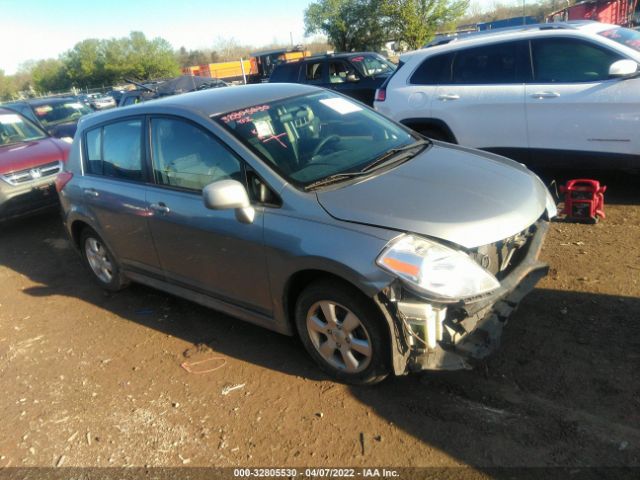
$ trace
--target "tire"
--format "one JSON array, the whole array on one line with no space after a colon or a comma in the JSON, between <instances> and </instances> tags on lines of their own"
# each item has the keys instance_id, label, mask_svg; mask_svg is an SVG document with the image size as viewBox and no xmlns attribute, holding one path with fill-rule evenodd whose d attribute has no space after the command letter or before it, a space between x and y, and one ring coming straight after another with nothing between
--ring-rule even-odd
<instances>
[{"instance_id":1,"label":"tire","mask_svg":"<svg viewBox=\"0 0 640 480\"><path fill-rule=\"evenodd\" d=\"M382 381L388 374L389 343L380 313L376 311L370 300L352 286L339 282L320 281L310 285L299 296L296 304L295 319L299 336L305 348L323 371L342 382L358 385L373 384Z\"/></svg>"},{"instance_id":2,"label":"tire","mask_svg":"<svg viewBox=\"0 0 640 480\"><path fill-rule=\"evenodd\" d=\"M92 275L93 279L103 288L109 291L114 292L118 291L127 286L128 282L122 274L114 256L97 233L92 229L87 227L82 230L80 241L80 247L81 255L86 266Z\"/></svg>"}]
</instances>

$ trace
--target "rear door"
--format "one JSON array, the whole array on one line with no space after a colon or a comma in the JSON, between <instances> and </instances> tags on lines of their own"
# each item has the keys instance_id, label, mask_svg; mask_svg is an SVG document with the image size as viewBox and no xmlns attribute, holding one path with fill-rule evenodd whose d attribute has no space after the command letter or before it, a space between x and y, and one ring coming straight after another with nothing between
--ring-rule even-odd
<instances>
[{"instance_id":1,"label":"rear door","mask_svg":"<svg viewBox=\"0 0 640 480\"><path fill-rule=\"evenodd\" d=\"M528 146L524 99L524 82L530 78L530 67L528 63L527 43L523 41L511 41L458 50L446 58L452 63L446 62L443 66L443 77L435 92L431 106L431 116L445 122L452 131L459 144L467 146L486 149L510 156L521 156Z\"/></svg>"},{"instance_id":2,"label":"rear door","mask_svg":"<svg viewBox=\"0 0 640 480\"><path fill-rule=\"evenodd\" d=\"M559 164L588 166L587 163L616 162L606 154L638 154L640 147L638 136L638 106L640 102L640 79L609 79L609 66L616 61L624 58L621 54L588 40L563 37L532 39L531 46L534 79L526 87L526 111L530 146L537 161Z\"/></svg>"},{"instance_id":3,"label":"rear door","mask_svg":"<svg viewBox=\"0 0 640 480\"><path fill-rule=\"evenodd\" d=\"M86 132L85 136L84 169L81 185L86 207L97 222L97 228L121 264L126 268L162 275L162 271L151 238L147 221L150 213L147 207L146 195L148 176L148 172L143 161L144 156L143 117L134 117L99 126Z\"/></svg>"},{"instance_id":4,"label":"rear door","mask_svg":"<svg viewBox=\"0 0 640 480\"><path fill-rule=\"evenodd\" d=\"M233 210L211 210L204 207L201 188L212 182L230 178L245 183L243 162L209 131L183 118L158 116L150 118L150 138L153 174L156 185L149 188L147 197L152 214L149 220L152 235L167 281L268 315L272 312L272 306L263 241L263 211L257 207L255 221L250 224L239 223Z\"/></svg>"}]
</instances>

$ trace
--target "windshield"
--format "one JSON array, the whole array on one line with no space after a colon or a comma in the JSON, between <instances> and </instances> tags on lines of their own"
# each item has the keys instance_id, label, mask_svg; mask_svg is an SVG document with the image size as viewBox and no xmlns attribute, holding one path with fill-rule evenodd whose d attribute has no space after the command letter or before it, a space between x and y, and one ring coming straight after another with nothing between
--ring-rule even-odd
<instances>
[{"instance_id":1,"label":"windshield","mask_svg":"<svg viewBox=\"0 0 640 480\"><path fill-rule=\"evenodd\" d=\"M33 107L34 112L39 121L47 128L60 124L76 121L82 116L94 112L91 108L78 101L76 102L71 100L67 102L54 102L46 104L41 104Z\"/></svg>"},{"instance_id":2,"label":"windshield","mask_svg":"<svg viewBox=\"0 0 640 480\"><path fill-rule=\"evenodd\" d=\"M412 143L416 140L403 129L382 116L347 99L327 92L288 98L284 100L257 105L217 116L216 120L224 126L289 181L301 187L337 173L357 171L363 168L376 158L392 149Z\"/></svg>"},{"instance_id":3,"label":"windshield","mask_svg":"<svg viewBox=\"0 0 640 480\"><path fill-rule=\"evenodd\" d=\"M389 74L396 70L396 65L389 61L379 56L367 55L359 55L351 58L351 62L366 76L375 76L381 74Z\"/></svg>"},{"instance_id":4,"label":"windshield","mask_svg":"<svg viewBox=\"0 0 640 480\"><path fill-rule=\"evenodd\" d=\"M602 36L610 39L635 50L640 52L640 32L626 28L621 27L608 30L606 30L599 33Z\"/></svg>"},{"instance_id":5,"label":"windshield","mask_svg":"<svg viewBox=\"0 0 640 480\"><path fill-rule=\"evenodd\" d=\"M0 146L4 146L8 145L42 139L48 135L24 118L17 114L6 114L2 113L0 116Z\"/></svg>"}]
</instances>

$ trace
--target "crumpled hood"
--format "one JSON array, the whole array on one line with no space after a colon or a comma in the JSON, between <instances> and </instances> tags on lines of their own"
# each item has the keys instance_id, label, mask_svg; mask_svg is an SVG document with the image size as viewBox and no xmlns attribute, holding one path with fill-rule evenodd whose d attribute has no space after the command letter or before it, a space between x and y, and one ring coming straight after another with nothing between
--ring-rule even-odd
<instances>
[{"instance_id":1,"label":"crumpled hood","mask_svg":"<svg viewBox=\"0 0 640 480\"><path fill-rule=\"evenodd\" d=\"M538 177L519 164L499 156L466 148L436 143L416 157L375 177L350 185L317 192L318 201L327 212L337 219L415 233L448 241L470 249L512 236L534 223L545 211L548 192Z\"/></svg>"}]
</instances>

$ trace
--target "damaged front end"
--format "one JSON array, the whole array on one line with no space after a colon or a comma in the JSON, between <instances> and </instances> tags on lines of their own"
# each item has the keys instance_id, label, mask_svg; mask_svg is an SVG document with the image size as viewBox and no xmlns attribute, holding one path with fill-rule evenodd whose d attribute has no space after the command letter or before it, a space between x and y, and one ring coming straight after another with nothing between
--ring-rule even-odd
<instances>
[{"instance_id":1,"label":"damaged front end","mask_svg":"<svg viewBox=\"0 0 640 480\"><path fill-rule=\"evenodd\" d=\"M412 287L412 283L398 279L380 292L375 299L390 323L395 327L395 344L393 348L393 366L396 374L421 370L452 370L468 368L473 361L483 359L496 349L499 344L503 327L520 302L548 272L548 266L537 260L549 225L546 220L541 219L524 231L502 241L476 249L467 254L481 267L492 274L499 284L488 292L458 300L450 298L443 298Z\"/></svg>"}]
</instances>

